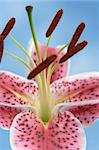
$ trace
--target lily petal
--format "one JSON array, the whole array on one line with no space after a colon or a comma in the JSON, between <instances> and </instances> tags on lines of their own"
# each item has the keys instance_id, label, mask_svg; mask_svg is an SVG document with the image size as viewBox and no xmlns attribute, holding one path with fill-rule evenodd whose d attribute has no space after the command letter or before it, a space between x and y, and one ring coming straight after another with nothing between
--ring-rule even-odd
<instances>
[{"instance_id":1,"label":"lily petal","mask_svg":"<svg viewBox=\"0 0 99 150\"><path fill-rule=\"evenodd\" d=\"M48 127L45 128L43 124L36 116L32 111L26 111L28 112L23 112L17 115L14 120L11 127L10 137L10 141L12 149L15 150L23 150L21 149L30 150L47 150L45 149L52 150L59 150L63 149L70 150L85 150L86 141L84 131L81 124L80 123L71 113L66 111L62 113L60 111L57 116L53 116L49 123Z\"/></svg>"},{"instance_id":2,"label":"lily petal","mask_svg":"<svg viewBox=\"0 0 99 150\"><path fill-rule=\"evenodd\" d=\"M7 88L11 89L16 92L25 96L30 97L30 96L32 97L33 95L36 96L38 91L38 87L36 82L32 81L30 81L22 77L10 72L4 71L0 71L0 85L4 86L5 88L9 87Z\"/></svg>"},{"instance_id":3,"label":"lily petal","mask_svg":"<svg viewBox=\"0 0 99 150\"><path fill-rule=\"evenodd\" d=\"M66 78L53 83L51 86L53 94L53 98L54 97L61 100L57 100L59 101L67 104L65 106L65 110L67 110L71 112L75 115L76 119L77 117L83 125L85 127L86 127L92 124L95 120L99 118L99 74L97 71L96 73L92 73L82 74L76 75L66 79Z\"/></svg>"},{"instance_id":4,"label":"lily petal","mask_svg":"<svg viewBox=\"0 0 99 150\"><path fill-rule=\"evenodd\" d=\"M14 93L13 93L7 89L0 87L0 105L5 106L14 106L23 105L23 106L27 104L22 100L21 96L19 99Z\"/></svg>"},{"instance_id":5,"label":"lily petal","mask_svg":"<svg viewBox=\"0 0 99 150\"><path fill-rule=\"evenodd\" d=\"M65 63L61 64L59 64L59 65L55 71L53 73L51 79L51 83L56 80L64 77L68 75L69 71L70 61L66 61ZM30 56L34 59L35 63L38 64L37 53L36 55L35 47L32 40L30 41L29 52ZM54 54L59 51L62 47L62 44L61 46L57 46L56 48L49 47L48 50L47 57L48 57ZM44 56L44 52L46 48L46 46L42 44L41 45L38 41L38 44L42 58L43 60ZM60 58L67 52L67 48L66 47L62 53L61 51L61 53L57 59L56 58L55 63L58 62L59 62ZM33 67L31 63L29 62L32 67Z\"/></svg>"},{"instance_id":6,"label":"lily petal","mask_svg":"<svg viewBox=\"0 0 99 150\"><path fill-rule=\"evenodd\" d=\"M4 71L0 71L0 104L3 104L8 106L9 105L13 105L11 106L18 105L26 105L26 103L22 100L23 96L27 98L35 99L37 97L38 93L38 89L37 85L35 81L28 81L28 80L14 74L9 72Z\"/></svg>"},{"instance_id":7,"label":"lily petal","mask_svg":"<svg viewBox=\"0 0 99 150\"><path fill-rule=\"evenodd\" d=\"M69 150L85 150L86 146L86 139L85 134L83 128L81 124L74 116L74 115L67 111L58 111L58 114L57 112L53 115L51 120L49 124L48 131L48 146L49 150L62 150L60 149L66 150L64 149Z\"/></svg>"},{"instance_id":8,"label":"lily petal","mask_svg":"<svg viewBox=\"0 0 99 150\"><path fill-rule=\"evenodd\" d=\"M14 120L10 129L10 142L12 150L39 150L37 149L41 150L43 149L44 135L44 127L36 116L34 112L30 111L27 111L23 112L17 115Z\"/></svg>"},{"instance_id":9,"label":"lily petal","mask_svg":"<svg viewBox=\"0 0 99 150\"><path fill-rule=\"evenodd\" d=\"M94 100L99 99L99 74L98 72L94 72L92 73L83 73L75 75L65 78L58 80L51 84L50 88L51 88L52 95L54 100L57 100L57 104L59 102L72 102L90 100Z\"/></svg>"},{"instance_id":10,"label":"lily petal","mask_svg":"<svg viewBox=\"0 0 99 150\"><path fill-rule=\"evenodd\" d=\"M36 82L32 81L31 82L27 80L12 73L7 72L3 71L0 71L0 127L4 128L5 129L9 129L14 118L14 117L24 109L28 108L29 107L27 98L30 98L32 101L33 103L34 98L36 99L38 91L38 88Z\"/></svg>"},{"instance_id":11,"label":"lily petal","mask_svg":"<svg viewBox=\"0 0 99 150\"><path fill-rule=\"evenodd\" d=\"M19 108L8 107L6 106L0 106L0 127L4 129L7 129L7 131L10 127L15 116L23 110Z\"/></svg>"},{"instance_id":12,"label":"lily petal","mask_svg":"<svg viewBox=\"0 0 99 150\"><path fill-rule=\"evenodd\" d=\"M90 101L90 100L78 102L62 103L55 106L60 108L64 111L68 111L72 113L81 123L84 127L87 127L96 121L97 118L98 120L99 116L99 99L97 100Z\"/></svg>"},{"instance_id":13,"label":"lily petal","mask_svg":"<svg viewBox=\"0 0 99 150\"><path fill-rule=\"evenodd\" d=\"M72 108L71 106L68 110L73 113L76 118L79 119L79 120L82 124L84 127L88 127L89 126L96 121L97 118L98 120L99 116L99 104L94 104L92 105L79 106L75 107Z\"/></svg>"},{"instance_id":14,"label":"lily petal","mask_svg":"<svg viewBox=\"0 0 99 150\"><path fill-rule=\"evenodd\" d=\"M51 83L54 82L54 81L62 78L68 76L70 69L70 60L67 61L62 64L59 64L57 68L53 73L51 79ZM65 49L59 56L56 60L55 63L58 62L59 62L60 58L63 58L61 57L65 55L64 54L67 52L67 48L65 48ZM56 48L56 52L60 50L63 46L57 46Z\"/></svg>"}]
</instances>

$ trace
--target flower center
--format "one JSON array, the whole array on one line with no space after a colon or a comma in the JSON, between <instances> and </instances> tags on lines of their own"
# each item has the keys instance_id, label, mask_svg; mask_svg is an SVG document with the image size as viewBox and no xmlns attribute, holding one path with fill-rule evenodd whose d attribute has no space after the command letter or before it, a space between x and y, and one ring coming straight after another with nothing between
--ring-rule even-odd
<instances>
[{"instance_id":1,"label":"flower center","mask_svg":"<svg viewBox=\"0 0 99 150\"><path fill-rule=\"evenodd\" d=\"M36 51L38 58L38 62L41 63L37 66L38 67L34 69L32 73L31 71L28 77L28 79L31 79L35 77L36 76L36 80L38 84L39 90L39 98L40 112L40 116L43 122L48 122L49 118L50 118L51 112L54 106L55 105L51 95L50 88L51 71L52 70L51 68L53 67L48 68L51 63L57 58L57 54L53 55L46 59L47 55L48 48L51 37L51 35L58 23L63 13L63 11L61 10L58 11L51 24L47 32L46 36L49 37L47 42L45 51L44 56L44 60L42 64L42 59L38 45L36 38L36 35L34 29L32 13L32 6L27 6L26 8L28 15L30 26L32 34L33 39L35 46ZM47 76L46 73L46 69L47 67L49 71L47 72ZM49 72L50 76L48 76L48 72ZM38 76L35 75L39 74ZM55 70L54 68L53 72Z\"/></svg>"},{"instance_id":2,"label":"flower center","mask_svg":"<svg viewBox=\"0 0 99 150\"><path fill-rule=\"evenodd\" d=\"M84 29L85 25L84 23L81 23L76 30L75 34L74 34L72 39L68 47L68 53L62 57L58 63L54 64L53 62L61 52L67 45L66 45L59 50L56 54L51 56L47 58L46 59L47 55L48 48L52 33L57 25L63 13L63 11L62 9L58 11L51 23L46 33L46 37L49 37L47 42L45 51L44 55L44 59L43 63L42 60L40 52L37 44L38 44L36 39L36 35L34 31L34 29L32 17L32 8L31 6L27 6L26 8L28 15L31 29L34 42L36 51L37 53L38 58L38 62L41 63L33 70L32 70L28 76L28 79L31 79L35 77L37 78L36 81L38 82L39 90L39 94L40 112L40 116L43 122L48 122L50 118L51 114L52 111L54 106L56 105L51 94L50 87L50 81L52 73L54 72L57 67L58 67L59 63L62 63L68 59L82 49L88 44L86 43L88 42L84 41L79 44L75 45L77 42L80 36ZM48 69L47 74L46 76L46 68ZM51 64L52 62L53 64L53 65Z\"/></svg>"}]
</instances>

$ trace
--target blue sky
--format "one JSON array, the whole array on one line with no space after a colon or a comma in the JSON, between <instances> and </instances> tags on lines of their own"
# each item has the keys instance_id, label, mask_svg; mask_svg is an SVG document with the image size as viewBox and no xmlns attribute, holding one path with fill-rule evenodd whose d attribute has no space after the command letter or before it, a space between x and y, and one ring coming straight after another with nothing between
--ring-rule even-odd
<instances>
[{"instance_id":1,"label":"blue sky","mask_svg":"<svg viewBox=\"0 0 99 150\"><path fill-rule=\"evenodd\" d=\"M33 5L34 7L33 13L34 19L35 29L37 36L38 40L42 43L46 43L45 33L50 22L56 11L60 8L64 9L64 14L57 28L53 34L51 41L51 46L55 46L68 43L70 40L72 36L75 29L80 22L85 22L86 26L86 28L79 41L86 40L88 41L88 46L82 51L75 56L71 58L71 63L70 74L74 74L82 72L88 72L99 71L99 50L98 52L99 46L99 15L98 17L99 11L99 5L98 1L61 1L57 0L41 1L33 1L28 0L24 2L23 0L19 1L20 0L14 0L14 2L10 0L0 0L0 32L1 32L6 23L11 17L15 17L16 19L16 24L11 34L23 44L26 49L28 46L28 42L31 38L31 34L28 22L27 15L25 11L25 6L29 5ZM25 76L27 71L25 67L21 64L9 56L8 55L4 55L3 60L0 66L0 70L7 70L16 73L20 75ZM95 124L90 127L86 129L85 129L87 137L87 149L85 150L99 150L99 122L98 120ZM11 150L9 142L9 132L0 129L0 150ZM16 54L26 60L26 58L16 45L12 42L10 38L7 38L5 42L5 49Z\"/></svg>"}]
</instances>

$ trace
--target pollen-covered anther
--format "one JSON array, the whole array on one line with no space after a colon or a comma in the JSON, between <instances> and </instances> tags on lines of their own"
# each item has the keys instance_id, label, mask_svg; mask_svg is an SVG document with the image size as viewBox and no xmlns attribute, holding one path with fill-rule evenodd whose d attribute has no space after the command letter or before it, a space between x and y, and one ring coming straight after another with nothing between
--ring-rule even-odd
<instances>
[{"instance_id":1,"label":"pollen-covered anther","mask_svg":"<svg viewBox=\"0 0 99 150\"><path fill-rule=\"evenodd\" d=\"M15 23L15 18L11 18L6 25L4 29L0 35L0 63L3 55L4 43L4 39L6 38L13 27Z\"/></svg>"},{"instance_id":2,"label":"pollen-covered anther","mask_svg":"<svg viewBox=\"0 0 99 150\"><path fill-rule=\"evenodd\" d=\"M79 25L78 26L74 34L70 43L68 47L68 51L73 47L75 46L80 37L82 33L85 28L85 24L83 23L82 23Z\"/></svg>"},{"instance_id":3,"label":"pollen-covered anther","mask_svg":"<svg viewBox=\"0 0 99 150\"><path fill-rule=\"evenodd\" d=\"M60 59L59 63L63 63L64 62L70 58L84 48L88 43L87 41L84 41L78 44L74 47L70 48L72 49L70 50Z\"/></svg>"},{"instance_id":4,"label":"pollen-covered anther","mask_svg":"<svg viewBox=\"0 0 99 150\"><path fill-rule=\"evenodd\" d=\"M55 16L52 21L46 33L46 37L48 37L52 34L60 20L63 14L63 10L61 9L60 9Z\"/></svg>"},{"instance_id":5,"label":"pollen-covered anther","mask_svg":"<svg viewBox=\"0 0 99 150\"><path fill-rule=\"evenodd\" d=\"M12 29L14 25L16 20L14 19L16 18L11 18L6 25L3 31L2 31L1 35L3 38L3 40L6 38Z\"/></svg>"},{"instance_id":6,"label":"pollen-covered anther","mask_svg":"<svg viewBox=\"0 0 99 150\"><path fill-rule=\"evenodd\" d=\"M84 42L78 43L76 46L76 44L80 37L85 27L85 24L83 23L81 23L77 28L74 34L70 43L69 44L67 51L67 53L61 58L59 63L62 63L67 60L81 50L89 43L86 41L82 41Z\"/></svg>"},{"instance_id":7,"label":"pollen-covered anther","mask_svg":"<svg viewBox=\"0 0 99 150\"><path fill-rule=\"evenodd\" d=\"M31 72L29 74L27 78L30 79L34 78L34 77L40 73L42 71L48 67L57 57L57 55L52 55L47 58L45 59L47 60L45 60L41 63Z\"/></svg>"}]
</instances>

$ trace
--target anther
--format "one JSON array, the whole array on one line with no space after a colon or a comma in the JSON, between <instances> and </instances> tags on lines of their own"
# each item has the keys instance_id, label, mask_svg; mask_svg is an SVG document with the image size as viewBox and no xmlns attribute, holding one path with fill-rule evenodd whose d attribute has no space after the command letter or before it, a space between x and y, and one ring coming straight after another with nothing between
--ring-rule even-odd
<instances>
[{"instance_id":1,"label":"anther","mask_svg":"<svg viewBox=\"0 0 99 150\"><path fill-rule=\"evenodd\" d=\"M85 24L83 23L81 23L77 28L74 34L70 43L68 47L68 50L66 51L68 51L73 47L75 46L81 35L85 27Z\"/></svg>"},{"instance_id":2,"label":"anther","mask_svg":"<svg viewBox=\"0 0 99 150\"><path fill-rule=\"evenodd\" d=\"M0 35L0 63L3 55L4 44L4 40L8 35L13 27L15 23L15 18L11 18L6 25L4 29Z\"/></svg>"},{"instance_id":3,"label":"anther","mask_svg":"<svg viewBox=\"0 0 99 150\"><path fill-rule=\"evenodd\" d=\"M87 41L84 41L78 44L74 47L73 47L60 59L59 63L63 63L64 62L77 53L85 47L88 43Z\"/></svg>"},{"instance_id":4,"label":"anther","mask_svg":"<svg viewBox=\"0 0 99 150\"><path fill-rule=\"evenodd\" d=\"M85 27L85 24L83 23L81 23L77 28L74 34L70 43L68 47L67 52L60 60L59 63L63 63L64 62L74 55L85 47L88 43L87 41L84 41L78 44L77 43L77 42L79 39Z\"/></svg>"},{"instance_id":5,"label":"anther","mask_svg":"<svg viewBox=\"0 0 99 150\"><path fill-rule=\"evenodd\" d=\"M4 40L8 35L13 27L15 23L15 18L11 18L6 25L4 29L1 34L1 35L3 39Z\"/></svg>"},{"instance_id":6,"label":"anther","mask_svg":"<svg viewBox=\"0 0 99 150\"><path fill-rule=\"evenodd\" d=\"M64 10L60 9L55 16L52 21L46 33L46 37L49 37L55 29L61 18L63 13L63 11Z\"/></svg>"},{"instance_id":7,"label":"anther","mask_svg":"<svg viewBox=\"0 0 99 150\"><path fill-rule=\"evenodd\" d=\"M47 60L45 60L37 66L34 70L30 72L27 78L30 79L34 78L34 77L40 73L42 71L48 67L57 57L57 55L52 55L47 58L45 59Z\"/></svg>"}]
</instances>

